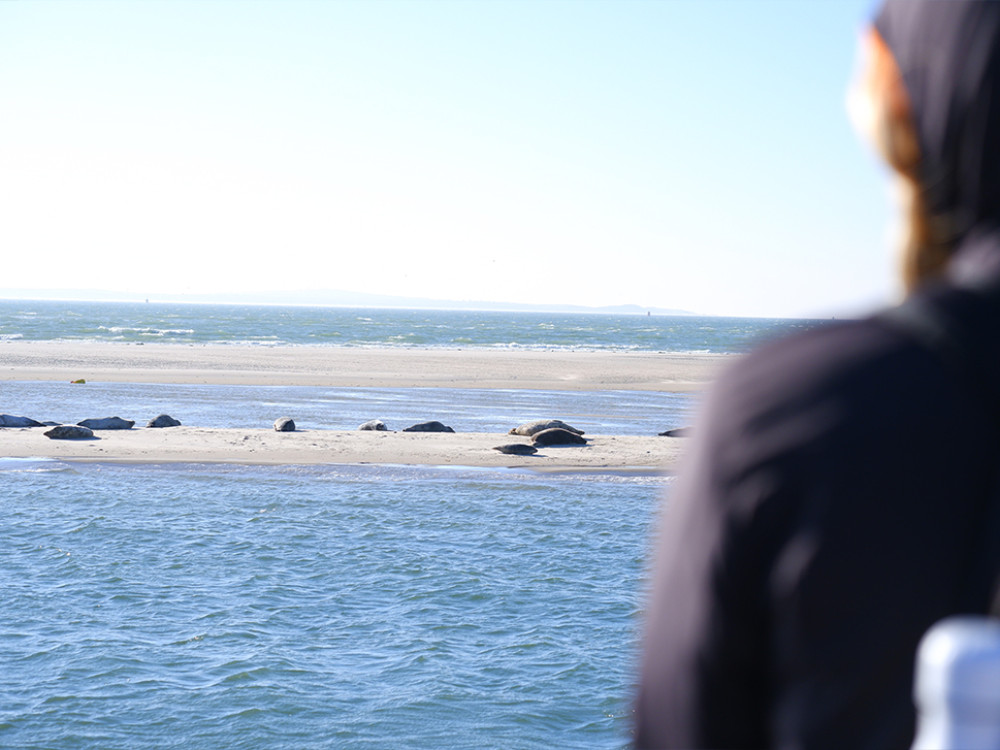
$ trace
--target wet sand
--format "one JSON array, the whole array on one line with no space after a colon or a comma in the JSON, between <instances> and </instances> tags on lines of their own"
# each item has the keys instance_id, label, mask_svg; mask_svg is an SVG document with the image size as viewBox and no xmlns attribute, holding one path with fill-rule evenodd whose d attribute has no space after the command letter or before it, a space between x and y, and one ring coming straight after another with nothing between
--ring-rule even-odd
<instances>
[{"instance_id":1,"label":"wet sand","mask_svg":"<svg viewBox=\"0 0 1000 750\"><path fill-rule=\"evenodd\" d=\"M515 388L549 390L634 390L687 392L701 390L729 357L725 355L623 352L427 349L382 349L319 347L40 342L0 341L0 380L88 380L122 382L210 384L306 385L338 387L384 387Z\"/></svg>"}]
</instances>

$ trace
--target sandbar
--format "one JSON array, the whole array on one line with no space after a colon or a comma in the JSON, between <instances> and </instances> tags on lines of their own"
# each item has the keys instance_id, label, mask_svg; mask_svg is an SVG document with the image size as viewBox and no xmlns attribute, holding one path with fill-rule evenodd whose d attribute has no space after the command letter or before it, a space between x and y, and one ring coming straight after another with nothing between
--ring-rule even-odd
<instances>
[{"instance_id":1,"label":"sandbar","mask_svg":"<svg viewBox=\"0 0 1000 750\"><path fill-rule=\"evenodd\" d=\"M380 348L305 346L274 346L138 344L107 342L36 342L16 340L0 342L0 380L90 380L115 382L251 385L292 385L338 387L380 387L515 388L545 390L635 390L681 392L699 391L712 379L729 355L638 352Z\"/></svg>"},{"instance_id":2,"label":"sandbar","mask_svg":"<svg viewBox=\"0 0 1000 750\"><path fill-rule=\"evenodd\" d=\"M506 455L494 450L495 446L513 443L531 443L527 438L495 433L430 433L305 430L281 433L266 429L230 429L182 427L95 431L94 440L51 440L43 435L45 428L0 428L0 456L17 458L42 457L69 460L159 463L215 462L253 464L385 464L528 468L542 471L643 472L672 469L683 448L684 439L655 436L590 436L587 446L542 446L534 456Z\"/></svg>"},{"instance_id":3,"label":"sandbar","mask_svg":"<svg viewBox=\"0 0 1000 750\"><path fill-rule=\"evenodd\" d=\"M146 383L257 385L306 385L334 387L527 389L561 391L635 390L689 393L703 389L731 357L720 355L637 352L341 348L331 347L150 344L0 341L0 381L74 380ZM97 431L93 440L71 441L48 439L43 428L0 428L0 457L48 457L68 460L142 462L217 462L263 464L386 464L529 468L544 471L634 472L673 469L687 439L648 435L611 436L589 435L587 446L547 446L533 456L504 455L493 448L513 442L531 442L527 438L497 433L427 433L302 430L282 434L271 429L225 429L183 425L179 427ZM0 403L0 412L23 416L14 404ZM524 421L560 416L553 414L525 414Z\"/></svg>"}]
</instances>

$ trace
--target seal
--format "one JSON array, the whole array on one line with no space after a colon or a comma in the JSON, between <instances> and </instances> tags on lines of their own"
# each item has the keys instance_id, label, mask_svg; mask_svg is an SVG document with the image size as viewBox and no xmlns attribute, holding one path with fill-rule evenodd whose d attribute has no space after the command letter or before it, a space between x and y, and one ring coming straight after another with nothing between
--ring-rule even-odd
<instances>
[{"instance_id":1,"label":"seal","mask_svg":"<svg viewBox=\"0 0 1000 750\"><path fill-rule=\"evenodd\" d=\"M677 437L688 437L690 434L690 427L679 427L658 433L658 436Z\"/></svg>"},{"instance_id":2,"label":"seal","mask_svg":"<svg viewBox=\"0 0 1000 750\"><path fill-rule=\"evenodd\" d=\"M508 434L520 435L530 437L546 429L559 428L581 435L586 434L581 430L579 430L558 419L543 419L522 424L510 430Z\"/></svg>"},{"instance_id":3,"label":"seal","mask_svg":"<svg viewBox=\"0 0 1000 750\"><path fill-rule=\"evenodd\" d=\"M126 420L115 416L106 418L92 419L86 419L77 423L77 425L94 430L124 430L131 429L135 423L133 420Z\"/></svg>"},{"instance_id":4,"label":"seal","mask_svg":"<svg viewBox=\"0 0 1000 750\"><path fill-rule=\"evenodd\" d=\"M538 449L531 445L520 443L510 444L495 446L493 449L500 452L500 453L514 455L532 455L536 454Z\"/></svg>"},{"instance_id":5,"label":"seal","mask_svg":"<svg viewBox=\"0 0 1000 750\"><path fill-rule=\"evenodd\" d=\"M533 445L538 446L565 445L587 445L587 439L576 433L562 428L550 428L537 433L533 436L532 441Z\"/></svg>"},{"instance_id":6,"label":"seal","mask_svg":"<svg viewBox=\"0 0 1000 750\"><path fill-rule=\"evenodd\" d=\"M44 426L44 424L28 417L0 414L0 427L39 427Z\"/></svg>"},{"instance_id":7,"label":"seal","mask_svg":"<svg viewBox=\"0 0 1000 750\"><path fill-rule=\"evenodd\" d=\"M419 423L403 429L402 432L439 432L454 433L454 430L450 427L438 421L429 421L427 422Z\"/></svg>"},{"instance_id":8,"label":"seal","mask_svg":"<svg viewBox=\"0 0 1000 750\"><path fill-rule=\"evenodd\" d=\"M93 431L88 427L77 425L68 425L65 424L56 426L42 433L47 437L51 439L91 439L95 438Z\"/></svg>"}]
</instances>

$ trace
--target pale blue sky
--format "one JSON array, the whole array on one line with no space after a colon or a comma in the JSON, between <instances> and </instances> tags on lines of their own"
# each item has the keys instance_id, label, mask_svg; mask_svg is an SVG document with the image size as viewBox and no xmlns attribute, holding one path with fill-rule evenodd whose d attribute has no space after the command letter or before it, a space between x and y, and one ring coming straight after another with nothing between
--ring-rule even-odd
<instances>
[{"instance_id":1,"label":"pale blue sky","mask_svg":"<svg viewBox=\"0 0 1000 750\"><path fill-rule=\"evenodd\" d=\"M859 33L874 7L868 0L662 0L658 2L574 0L349 1L45 2L0 2L0 242L5 258L0 289L102 288L136 297L266 290L335 289L446 299L661 306L714 314L786 316L851 314L890 300L894 293L885 174L850 129L843 107Z\"/></svg>"}]
</instances>

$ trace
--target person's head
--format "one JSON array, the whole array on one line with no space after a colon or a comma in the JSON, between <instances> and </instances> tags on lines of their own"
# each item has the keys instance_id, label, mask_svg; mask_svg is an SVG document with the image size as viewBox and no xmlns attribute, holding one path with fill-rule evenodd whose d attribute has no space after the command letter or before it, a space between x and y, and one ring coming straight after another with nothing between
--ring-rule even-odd
<instances>
[{"instance_id":1,"label":"person's head","mask_svg":"<svg viewBox=\"0 0 1000 750\"><path fill-rule=\"evenodd\" d=\"M1000 3L987 0L887 0L861 42L860 68L848 101L854 124L873 145L895 175L902 217L900 238L901 276L908 291L943 272L969 232L1000 228Z\"/></svg>"}]
</instances>

